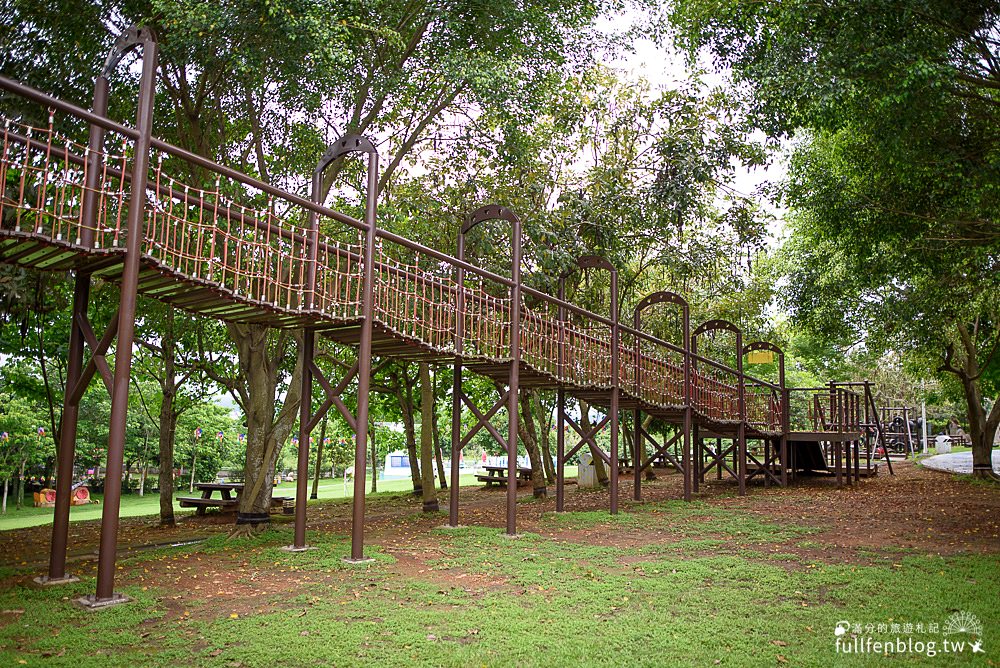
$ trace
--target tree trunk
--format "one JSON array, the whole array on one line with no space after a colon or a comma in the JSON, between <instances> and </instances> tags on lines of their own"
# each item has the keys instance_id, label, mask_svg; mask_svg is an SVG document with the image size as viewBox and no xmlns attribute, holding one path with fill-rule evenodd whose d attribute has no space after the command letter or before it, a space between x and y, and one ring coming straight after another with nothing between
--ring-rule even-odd
<instances>
[{"instance_id":1,"label":"tree trunk","mask_svg":"<svg viewBox=\"0 0 1000 668\"><path fill-rule=\"evenodd\" d=\"M982 394L978 379L971 379L967 376L961 377L967 405L967 414L970 428L969 433L973 458L973 477L988 479L997 479L997 474L993 471L992 460L993 442L995 438L1000 420L1000 396L994 403L989 415L985 411Z\"/></svg>"},{"instance_id":2,"label":"tree trunk","mask_svg":"<svg viewBox=\"0 0 1000 668\"><path fill-rule=\"evenodd\" d=\"M656 476L652 465L644 471L644 476L647 481L652 481L656 479ZM652 416L648 415L643 419L642 425L644 429L648 430L653 422ZM640 459L645 451L644 447L640 447ZM643 442L640 439L640 444Z\"/></svg>"},{"instance_id":3,"label":"tree trunk","mask_svg":"<svg viewBox=\"0 0 1000 668\"><path fill-rule=\"evenodd\" d=\"M158 482L159 488L160 526L175 526L173 498L175 485L173 468L174 464L174 448L177 416L173 407L173 397L165 394L162 401L159 419L160 424L159 443L159 467ZM169 372L166 377L172 386L173 377Z\"/></svg>"},{"instance_id":4,"label":"tree trunk","mask_svg":"<svg viewBox=\"0 0 1000 668\"><path fill-rule=\"evenodd\" d=\"M159 417L159 473L158 477L160 526L175 526L173 499L175 482L173 473L174 459L174 450L178 413L175 406L177 392L175 370L175 352L176 342L174 330L174 308L168 305L165 321L165 325L161 340L164 369L164 374L161 380L162 399Z\"/></svg>"},{"instance_id":5,"label":"tree trunk","mask_svg":"<svg viewBox=\"0 0 1000 668\"><path fill-rule=\"evenodd\" d=\"M321 470L325 436L327 427L327 418L324 419L322 423L316 458L315 462L313 482L310 497L312 499L318 499L318 488Z\"/></svg>"},{"instance_id":6,"label":"tree trunk","mask_svg":"<svg viewBox=\"0 0 1000 668\"><path fill-rule=\"evenodd\" d=\"M431 383L428 363L422 362L419 366L419 374L421 398L421 437L420 441L421 459L423 512L437 512L439 508L434 479L434 461L433 414L435 407L433 387Z\"/></svg>"},{"instance_id":7,"label":"tree trunk","mask_svg":"<svg viewBox=\"0 0 1000 668\"><path fill-rule=\"evenodd\" d=\"M609 485L609 477L601 454L595 445L589 445L598 482L602 485ZM580 400L580 426L582 431L586 434L592 427L589 415L589 404ZM596 434L593 441L596 443Z\"/></svg>"},{"instance_id":8,"label":"tree trunk","mask_svg":"<svg viewBox=\"0 0 1000 668\"><path fill-rule=\"evenodd\" d=\"M143 449L140 467L140 481L138 490L138 494L140 498L144 496L144 491L146 476L148 468L148 456L149 434L148 429L144 429L144 436Z\"/></svg>"},{"instance_id":9,"label":"tree trunk","mask_svg":"<svg viewBox=\"0 0 1000 668\"><path fill-rule=\"evenodd\" d=\"M61 420L56 419L55 407L57 403L47 368L46 355L44 343L45 339L45 321L42 315L42 310L36 311L38 326L37 349L39 366L44 386L51 434L55 445L54 463L58 468L58 446L60 439ZM39 278L36 288L36 304L41 304L48 279L42 274ZM47 468L45 472L45 487L49 486L51 469ZM60 387L56 388L60 396L63 396L65 389L60 382ZM59 374L60 381L64 375Z\"/></svg>"},{"instance_id":10,"label":"tree trunk","mask_svg":"<svg viewBox=\"0 0 1000 668\"><path fill-rule=\"evenodd\" d=\"M620 411L621 426L620 445L620 456L623 455L632 463L633 468L641 463L637 464L634 460L636 459L633 446L634 441L633 436L632 416L626 411Z\"/></svg>"},{"instance_id":11,"label":"tree trunk","mask_svg":"<svg viewBox=\"0 0 1000 668\"><path fill-rule=\"evenodd\" d=\"M539 427L538 442L547 484L554 484L556 479L556 474L550 447L551 417L551 412L546 412L544 406L541 401L541 393L537 391L531 393L533 401L533 408ZM542 416L546 416L544 420Z\"/></svg>"},{"instance_id":12,"label":"tree trunk","mask_svg":"<svg viewBox=\"0 0 1000 668\"><path fill-rule=\"evenodd\" d=\"M6 514L7 510L7 502L8 494L9 478L5 478L4 481L2 503L2 514Z\"/></svg>"},{"instance_id":13,"label":"tree trunk","mask_svg":"<svg viewBox=\"0 0 1000 668\"><path fill-rule=\"evenodd\" d=\"M395 376L395 388L401 411L404 428L404 433L411 473L411 479L413 487L413 495L420 495L422 491L422 478L419 465L416 444L413 395L412 386L408 374L407 365L403 365L401 373Z\"/></svg>"},{"instance_id":14,"label":"tree trunk","mask_svg":"<svg viewBox=\"0 0 1000 668\"><path fill-rule=\"evenodd\" d=\"M993 442L1000 424L1000 396L994 401L988 416L985 409L980 380L982 373L980 368L974 328L971 333L965 323L958 323L957 328L964 351L962 363L958 368L952 365L952 355L953 349L949 346L943 370L956 374L962 384L967 406L967 416L969 420L969 434L972 442L973 466L973 476L978 478L998 480L1000 476L993 471L992 462Z\"/></svg>"},{"instance_id":15,"label":"tree trunk","mask_svg":"<svg viewBox=\"0 0 1000 668\"><path fill-rule=\"evenodd\" d=\"M24 492L24 471L27 459L22 457L19 468L16 495L16 507L18 510L22 509Z\"/></svg>"},{"instance_id":16,"label":"tree trunk","mask_svg":"<svg viewBox=\"0 0 1000 668\"><path fill-rule=\"evenodd\" d=\"M370 456L372 468L371 485L371 493L377 493L377 480L378 476L377 471L377 446L375 440L373 431L369 429ZM360 473L364 476L364 471Z\"/></svg>"},{"instance_id":17,"label":"tree trunk","mask_svg":"<svg viewBox=\"0 0 1000 668\"><path fill-rule=\"evenodd\" d=\"M195 479L197 459L197 451L199 439L193 439L193 449L192 464L190 474L189 493L193 493Z\"/></svg>"},{"instance_id":18,"label":"tree trunk","mask_svg":"<svg viewBox=\"0 0 1000 668\"><path fill-rule=\"evenodd\" d=\"M538 446L538 437L532 407L532 391L521 388L519 400L520 413L518 423L519 436L525 445L532 471L532 477L533 497L538 498L545 498L547 494L545 475Z\"/></svg>"},{"instance_id":19,"label":"tree trunk","mask_svg":"<svg viewBox=\"0 0 1000 668\"><path fill-rule=\"evenodd\" d=\"M262 325L241 325L229 323L227 327L237 346L241 373L245 379L246 392L244 409L247 421L246 456L244 470L244 491L240 496L238 523L254 528L268 524L273 485L274 468L282 446L289 437L297 415L301 394L301 377L304 357L301 348L280 412L278 412L277 388L285 347L284 333L273 334L279 337L272 351L268 349L270 329Z\"/></svg>"},{"instance_id":20,"label":"tree trunk","mask_svg":"<svg viewBox=\"0 0 1000 668\"><path fill-rule=\"evenodd\" d=\"M440 489L443 490L448 490L448 480L444 466L441 434L438 425L438 419L436 401L432 414L432 423L434 446Z\"/></svg>"}]
</instances>

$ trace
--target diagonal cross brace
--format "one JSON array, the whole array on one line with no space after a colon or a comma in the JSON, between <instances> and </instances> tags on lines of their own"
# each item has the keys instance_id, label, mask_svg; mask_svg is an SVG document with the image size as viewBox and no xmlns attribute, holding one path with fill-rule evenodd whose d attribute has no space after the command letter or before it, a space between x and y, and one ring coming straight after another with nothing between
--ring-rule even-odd
<instances>
[{"instance_id":1,"label":"diagonal cross brace","mask_svg":"<svg viewBox=\"0 0 1000 668\"><path fill-rule=\"evenodd\" d=\"M601 448L596 445L596 436L610 420L610 415L607 415L595 425L585 434L580 426L568 415L564 413L563 416L564 420L569 423L581 438L580 442L565 454L561 463L564 464L585 445L589 445L595 451L599 454L604 462L610 466L610 458Z\"/></svg>"},{"instance_id":2,"label":"diagonal cross brace","mask_svg":"<svg viewBox=\"0 0 1000 668\"><path fill-rule=\"evenodd\" d=\"M340 396L349 384L358 374L359 363L357 362L347 371L337 386L333 387L313 360L309 361L309 371L323 389L326 396L326 399L307 424L306 431L310 432L328 412L331 407L335 407L355 433L357 433L357 420L343 401Z\"/></svg>"},{"instance_id":3,"label":"diagonal cross brace","mask_svg":"<svg viewBox=\"0 0 1000 668\"><path fill-rule=\"evenodd\" d=\"M775 448L771 448L771 456L764 456L764 463L760 462L753 454L748 451L746 455L748 460L758 467L747 474L746 479L748 481L758 474L762 474L772 480L779 486L781 486L781 482L778 476L771 470L771 465L775 463L778 454Z\"/></svg>"},{"instance_id":4,"label":"diagonal cross brace","mask_svg":"<svg viewBox=\"0 0 1000 668\"><path fill-rule=\"evenodd\" d=\"M684 472L684 466L678 461L676 457L667 451L671 446L675 445L683 433L679 432L675 433L673 437L661 445L654 440L645 429L640 426L639 428L640 434L654 446L654 453L641 465L640 472L644 471L650 467L656 458L662 455L670 461L678 471Z\"/></svg>"},{"instance_id":5,"label":"diagonal cross brace","mask_svg":"<svg viewBox=\"0 0 1000 668\"><path fill-rule=\"evenodd\" d=\"M103 381L109 393L111 394L112 374L105 357L107 351L117 335L119 322L118 313L116 312L109 323L100 341L98 341L91 325L85 315L79 315L75 320L74 324L80 331L92 352L91 356L82 372L78 381L73 387L67 397L67 404L78 405L95 373L99 370Z\"/></svg>"},{"instance_id":6,"label":"diagonal cross brace","mask_svg":"<svg viewBox=\"0 0 1000 668\"><path fill-rule=\"evenodd\" d=\"M725 457L736 450L736 443L734 443L727 448L720 448L718 452L713 451L710 446L704 446L709 455L710 459L709 463L703 468L702 474L707 473L712 470L713 467L717 466L729 473L732 477L737 478L737 473L725 462Z\"/></svg>"},{"instance_id":7,"label":"diagonal cross brace","mask_svg":"<svg viewBox=\"0 0 1000 668\"><path fill-rule=\"evenodd\" d=\"M500 434L490 421L495 414L502 408L504 408L509 396L509 390L503 393L499 400L484 414L476 407L474 403L464 392L460 390L458 395L462 401L470 410L478 420L477 424L464 436L459 445L459 450L462 450L478 432L481 428L485 427L502 447L506 449L507 445L506 441Z\"/></svg>"}]
</instances>

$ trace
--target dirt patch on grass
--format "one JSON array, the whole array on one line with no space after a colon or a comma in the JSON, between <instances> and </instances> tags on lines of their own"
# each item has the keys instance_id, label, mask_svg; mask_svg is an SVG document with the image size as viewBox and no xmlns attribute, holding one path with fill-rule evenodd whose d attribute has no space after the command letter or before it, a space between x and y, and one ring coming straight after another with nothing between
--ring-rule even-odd
<instances>
[{"instance_id":1,"label":"dirt patch on grass","mask_svg":"<svg viewBox=\"0 0 1000 668\"><path fill-rule=\"evenodd\" d=\"M894 477L883 473L852 487L837 490L832 479L803 479L790 488L751 486L747 497L736 496L733 481L709 481L697 496L714 510L671 520L668 510L644 523L645 506L626 503L632 492L631 480L621 480L622 512L638 511L624 519L580 526L545 517L555 510L555 498L532 499L530 489L523 492L518 503L518 531L538 533L553 540L616 547L626 552L658 544L683 556L738 554L793 570L806 569L810 563L865 563L896 558L901 551L941 554L1000 552L1000 487L976 484L898 461ZM172 620L192 615L222 616L303 605L296 597L314 595L320 586L331 594L357 584L351 571L311 571L254 563L228 552L208 555L196 552L141 561L122 570L120 584L177 591L163 601ZM442 537L431 530L447 522L446 513L421 514L419 497L399 495L373 503L366 524L366 541L396 559L379 577L407 576L477 595L509 584L504 578L472 573L442 563L446 556L438 547ZM144 546L186 541L230 530L231 517L192 517L171 528L158 528L154 518L123 518L120 541L124 550L138 551ZM0 561L7 566L35 565L44 568L51 528L45 526L0 533ZM461 490L460 523L475 526L505 528L505 490ZM755 534L742 539L715 525L719 509L745 512L768 525L810 527L817 531L801 538L791 534L771 543ZM309 506L309 530L349 535L351 507L344 502ZM92 575L100 522L73 523L71 544L79 560L71 570L86 577ZM567 490L566 509L576 511L607 510L607 490L582 490L572 486ZM681 477L668 475L643 485L644 503L680 499ZM622 565L634 565L657 556L628 556ZM698 540L725 541L719 547L696 545ZM275 524L286 526L292 518L275 517ZM1 625L16 616L0 614ZM26 578L8 578L3 586ZM441 492L442 508L447 502L447 493Z\"/></svg>"},{"instance_id":2,"label":"dirt patch on grass","mask_svg":"<svg viewBox=\"0 0 1000 668\"><path fill-rule=\"evenodd\" d=\"M733 497L716 500L721 507L744 510L774 524L795 524L817 528L819 532L810 536L808 540L823 544L823 550L841 550L846 554L861 549L879 552L903 550L945 555L967 553L991 553L1000 551L1000 486L974 483L946 474L926 470L910 462L894 462L895 476L882 471L878 477L839 490L826 479L807 480L795 487L760 490L745 497Z\"/></svg>"}]
</instances>

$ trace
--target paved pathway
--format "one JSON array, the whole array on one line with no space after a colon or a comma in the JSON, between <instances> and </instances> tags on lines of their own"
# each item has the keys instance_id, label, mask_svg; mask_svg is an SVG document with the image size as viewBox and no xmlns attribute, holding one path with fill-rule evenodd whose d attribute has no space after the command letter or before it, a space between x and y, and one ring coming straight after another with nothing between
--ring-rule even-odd
<instances>
[{"instance_id":1,"label":"paved pathway","mask_svg":"<svg viewBox=\"0 0 1000 668\"><path fill-rule=\"evenodd\" d=\"M972 452L963 452L951 453L936 455L920 460L920 464L927 468L935 470L954 473L971 474L973 467ZM992 463L994 471L1000 473L1000 450L995 449L992 454Z\"/></svg>"}]
</instances>

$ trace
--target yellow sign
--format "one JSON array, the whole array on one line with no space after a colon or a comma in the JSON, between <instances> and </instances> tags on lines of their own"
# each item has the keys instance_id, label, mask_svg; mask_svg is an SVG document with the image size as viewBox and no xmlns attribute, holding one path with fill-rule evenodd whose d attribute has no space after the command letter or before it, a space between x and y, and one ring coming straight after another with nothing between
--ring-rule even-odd
<instances>
[{"instance_id":1,"label":"yellow sign","mask_svg":"<svg viewBox=\"0 0 1000 668\"><path fill-rule=\"evenodd\" d=\"M749 364L768 364L774 362L774 355L773 351L767 350L757 350L749 352L747 360Z\"/></svg>"}]
</instances>

